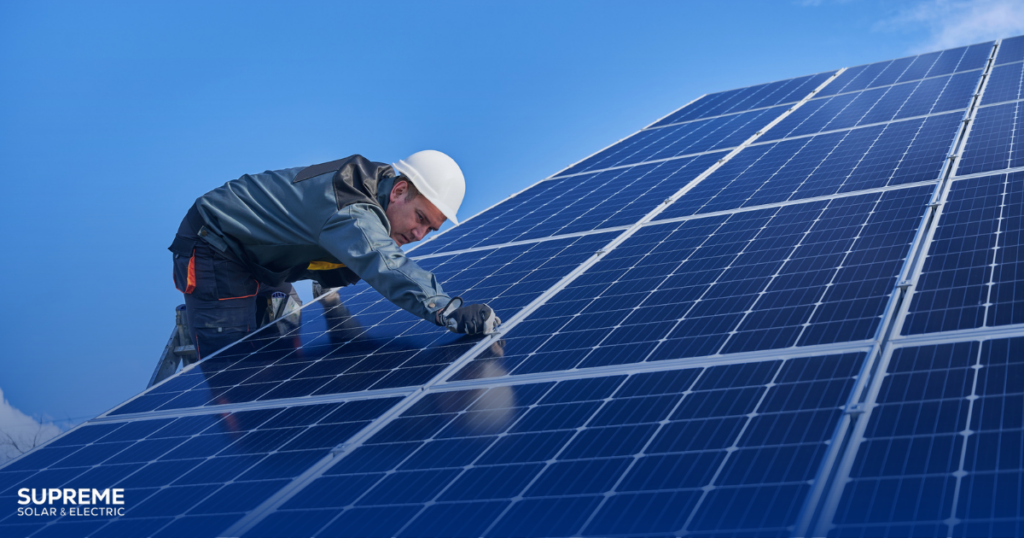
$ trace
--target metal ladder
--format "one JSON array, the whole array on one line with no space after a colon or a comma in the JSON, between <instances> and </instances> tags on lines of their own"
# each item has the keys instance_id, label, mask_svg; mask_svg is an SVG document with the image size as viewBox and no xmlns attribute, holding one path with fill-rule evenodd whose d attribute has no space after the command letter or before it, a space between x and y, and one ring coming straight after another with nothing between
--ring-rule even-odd
<instances>
[{"instance_id":1,"label":"metal ladder","mask_svg":"<svg viewBox=\"0 0 1024 538\"><path fill-rule=\"evenodd\" d=\"M186 307L183 303L175 308L175 326L151 376L147 388L159 383L176 373L180 368L184 368L198 361L196 351L192 341L185 313ZM281 292L274 292L271 297L263 320L260 320L259 327L264 325L296 311L303 304L294 297ZM323 294L322 290L318 284L314 284L314 293Z\"/></svg>"},{"instance_id":2,"label":"metal ladder","mask_svg":"<svg viewBox=\"0 0 1024 538\"><path fill-rule=\"evenodd\" d=\"M177 305L175 312L175 326L167 343L158 361L147 387L150 387L162 381L177 372L180 364L182 368L189 366L198 360L188 327L185 315L185 305Z\"/></svg>"}]
</instances>

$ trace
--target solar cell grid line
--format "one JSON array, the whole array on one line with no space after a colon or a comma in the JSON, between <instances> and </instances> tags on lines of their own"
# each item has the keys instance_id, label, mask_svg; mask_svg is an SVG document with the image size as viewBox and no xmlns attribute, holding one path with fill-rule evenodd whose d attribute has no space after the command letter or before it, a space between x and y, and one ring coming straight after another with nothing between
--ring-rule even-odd
<instances>
[{"instance_id":1,"label":"solar cell grid line","mask_svg":"<svg viewBox=\"0 0 1024 538\"><path fill-rule=\"evenodd\" d=\"M448 380L455 381L498 375L518 375L672 359L870 339L880 327L878 317L888 308L891 292L935 186L927 186L664 223L653 222L631 237L504 334L505 344L500 355L485 352ZM760 299L763 307L752 306Z\"/></svg>"},{"instance_id":2,"label":"solar cell grid line","mask_svg":"<svg viewBox=\"0 0 1024 538\"><path fill-rule=\"evenodd\" d=\"M546 237L631 225L718 160L726 155L724 151L680 159L632 166L562 178L539 184L537 192L528 191L508 205L495 208L493 218L480 219L479 225L462 224L459 228L467 229L437 239L410 253L419 256L447 251L457 248L463 249L504 244Z\"/></svg>"},{"instance_id":3,"label":"solar cell grid line","mask_svg":"<svg viewBox=\"0 0 1024 538\"><path fill-rule=\"evenodd\" d=\"M12 510L0 520L0 536L33 536L66 535L127 536L217 534L318 460L326 457L333 446L352 436L399 401L400 397L374 400L142 420L103 424L87 423L64 434L43 447L0 468L0 498L5 506L15 506L16 492L22 488L124 488L125 511L122 517L95 516L85 519L71 515L48 518L36 517L28 524Z\"/></svg>"},{"instance_id":4,"label":"solar cell grid line","mask_svg":"<svg viewBox=\"0 0 1024 538\"><path fill-rule=\"evenodd\" d=\"M560 173L555 177L564 177L588 171L602 170L639 162L647 162L690 155L737 146L786 110L785 105L656 128L646 129Z\"/></svg>"},{"instance_id":5,"label":"solar cell grid line","mask_svg":"<svg viewBox=\"0 0 1024 538\"><path fill-rule=\"evenodd\" d=\"M217 405L417 386L427 382L480 340L451 333L407 314L362 283L338 290L337 296L318 301L302 311L303 318L278 322L276 333L263 332L193 366L108 413L114 415ZM617 235L613 232L493 249L489 251L421 260L423 266L433 271L451 293L459 294L468 302L485 302L510 317Z\"/></svg>"},{"instance_id":6,"label":"solar cell grid line","mask_svg":"<svg viewBox=\"0 0 1024 538\"><path fill-rule=\"evenodd\" d=\"M740 208L900 184L937 180L944 169L964 113L955 112L916 120L908 120L791 140L771 142L749 148L665 211L664 218L670 218Z\"/></svg>"},{"instance_id":7,"label":"solar cell grid line","mask_svg":"<svg viewBox=\"0 0 1024 538\"><path fill-rule=\"evenodd\" d=\"M246 536L314 535L481 536L585 535L622 536L675 533L693 510L695 533L734 528L787 527L810 487L804 478L814 474L863 359L863 353L765 361L753 363L492 387L424 394L418 402L267 517L242 533ZM733 503L743 503L751 497L775 500L757 504L740 517L723 518ZM767 462L775 462L775 472L764 472ZM704 502L694 510L697 498Z\"/></svg>"},{"instance_id":8,"label":"solar cell grid line","mask_svg":"<svg viewBox=\"0 0 1024 538\"><path fill-rule=\"evenodd\" d=\"M777 140L886 122L896 119L907 119L967 108L981 78L982 69L969 72L906 83L875 89L820 98L811 101L770 132L763 140Z\"/></svg>"}]
</instances>

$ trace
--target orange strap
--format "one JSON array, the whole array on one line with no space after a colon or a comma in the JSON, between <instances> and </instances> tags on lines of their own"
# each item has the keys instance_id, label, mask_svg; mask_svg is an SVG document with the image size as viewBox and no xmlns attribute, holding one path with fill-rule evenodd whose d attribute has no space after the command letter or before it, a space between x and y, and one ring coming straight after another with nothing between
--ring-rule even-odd
<instances>
[{"instance_id":1,"label":"orange strap","mask_svg":"<svg viewBox=\"0 0 1024 538\"><path fill-rule=\"evenodd\" d=\"M258 294L259 287L259 283L257 280L257 289L255 293L249 295L236 297L220 298L219 301L230 300L246 298L252 297Z\"/></svg>"},{"instance_id":2,"label":"orange strap","mask_svg":"<svg viewBox=\"0 0 1024 538\"><path fill-rule=\"evenodd\" d=\"M185 293L190 294L194 291L195 287L196 280L195 275L195 254L194 249L192 255L189 261L186 286Z\"/></svg>"},{"instance_id":3,"label":"orange strap","mask_svg":"<svg viewBox=\"0 0 1024 538\"><path fill-rule=\"evenodd\" d=\"M313 261L309 263L307 270L318 271L330 270L347 267L341 263L336 263L324 261Z\"/></svg>"}]
</instances>

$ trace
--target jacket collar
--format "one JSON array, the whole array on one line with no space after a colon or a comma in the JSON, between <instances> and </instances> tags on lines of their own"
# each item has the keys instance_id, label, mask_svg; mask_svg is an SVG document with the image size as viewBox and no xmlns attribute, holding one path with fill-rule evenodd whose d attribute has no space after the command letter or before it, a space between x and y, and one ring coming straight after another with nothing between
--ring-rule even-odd
<instances>
[{"instance_id":1,"label":"jacket collar","mask_svg":"<svg viewBox=\"0 0 1024 538\"><path fill-rule=\"evenodd\" d=\"M377 201L385 211L390 203L390 194L392 190L396 176L392 175L390 176L381 178L377 185Z\"/></svg>"}]
</instances>

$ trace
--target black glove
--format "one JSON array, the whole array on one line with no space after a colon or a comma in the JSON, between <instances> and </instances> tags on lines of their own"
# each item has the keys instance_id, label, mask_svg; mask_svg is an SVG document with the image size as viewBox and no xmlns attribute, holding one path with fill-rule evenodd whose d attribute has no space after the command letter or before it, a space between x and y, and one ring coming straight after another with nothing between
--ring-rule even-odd
<instances>
[{"instance_id":1,"label":"black glove","mask_svg":"<svg viewBox=\"0 0 1024 538\"><path fill-rule=\"evenodd\" d=\"M491 334L501 321L487 304L476 304L463 306L461 297L456 297L444 308L436 313L436 324L447 328L453 332L473 335L478 334Z\"/></svg>"}]
</instances>

